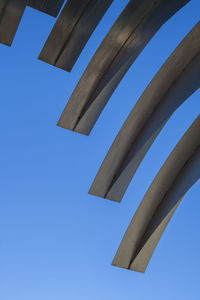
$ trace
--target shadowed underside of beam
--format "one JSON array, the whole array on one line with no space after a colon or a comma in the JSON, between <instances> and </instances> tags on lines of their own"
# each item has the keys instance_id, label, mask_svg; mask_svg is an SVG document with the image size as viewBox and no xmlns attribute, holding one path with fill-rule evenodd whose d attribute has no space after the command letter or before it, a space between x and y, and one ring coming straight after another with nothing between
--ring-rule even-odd
<instances>
[{"instance_id":1,"label":"shadowed underside of beam","mask_svg":"<svg viewBox=\"0 0 200 300\"><path fill-rule=\"evenodd\" d=\"M136 0L129 3L115 23L92 59L74 91L58 123L58 126L88 135L93 127L101 112L119 83L132 64L152 37L167 20L186 4L190 0L156 0L152 1L146 0Z\"/></svg>"},{"instance_id":2,"label":"shadowed underside of beam","mask_svg":"<svg viewBox=\"0 0 200 300\"><path fill-rule=\"evenodd\" d=\"M48 14L55 17L57 16L61 8L63 3L64 3L64 0L27 0L27 5L31 6L31 7L40 11Z\"/></svg>"},{"instance_id":3,"label":"shadowed underside of beam","mask_svg":"<svg viewBox=\"0 0 200 300\"><path fill-rule=\"evenodd\" d=\"M152 144L162 128L173 113L190 95L200 87L200 24L199 22L176 49L163 66L151 82L133 109L120 131L109 151L93 183L89 193L101 197L120 202L127 188L139 165Z\"/></svg>"},{"instance_id":4,"label":"shadowed underside of beam","mask_svg":"<svg viewBox=\"0 0 200 300\"><path fill-rule=\"evenodd\" d=\"M198 117L177 145L159 172L143 199L130 224L113 261L113 265L124 268L140 272L144 272L163 233L170 220L185 194L200 177L200 115Z\"/></svg>"},{"instance_id":5,"label":"shadowed underside of beam","mask_svg":"<svg viewBox=\"0 0 200 300\"><path fill-rule=\"evenodd\" d=\"M81 52L87 42L98 24L113 1L114 0L68 0L55 25L39 57L39 59L60 68L64 70L71 71Z\"/></svg>"},{"instance_id":6,"label":"shadowed underside of beam","mask_svg":"<svg viewBox=\"0 0 200 300\"><path fill-rule=\"evenodd\" d=\"M0 43L2 43L8 46L11 46L13 40L20 22L24 12L26 5L26 1L24 0L0 0Z\"/></svg>"}]
</instances>

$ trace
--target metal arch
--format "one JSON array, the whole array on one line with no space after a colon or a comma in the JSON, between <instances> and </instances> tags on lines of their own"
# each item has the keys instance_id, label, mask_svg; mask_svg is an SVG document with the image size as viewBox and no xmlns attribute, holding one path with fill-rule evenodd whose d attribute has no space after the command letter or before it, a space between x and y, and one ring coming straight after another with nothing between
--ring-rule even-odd
<instances>
[{"instance_id":1,"label":"metal arch","mask_svg":"<svg viewBox=\"0 0 200 300\"><path fill-rule=\"evenodd\" d=\"M12 43L17 30L19 25L25 9L27 5L29 5L34 8L55 16L57 15L64 0L57 0L59 1L51 0L45 0L47 1L41 0L0 0L0 43L4 44L10 47Z\"/></svg>"},{"instance_id":2,"label":"metal arch","mask_svg":"<svg viewBox=\"0 0 200 300\"><path fill-rule=\"evenodd\" d=\"M71 71L80 54L93 32L100 21L114 0L68 0L56 23L43 48L40 54L39 59L64 70Z\"/></svg>"},{"instance_id":3,"label":"metal arch","mask_svg":"<svg viewBox=\"0 0 200 300\"><path fill-rule=\"evenodd\" d=\"M2 43L8 46L11 46L13 40L20 22L26 7L26 0L0 0L0 43Z\"/></svg>"},{"instance_id":4,"label":"metal arch","mask_svg":"<svg viewBox=\"0 0 200 300\"><path fill-rule=\"evenodd\" d=\"M64 2L64 0L27 0L28 3L26 4L33 8L50 15L56 17L58 14Z\"/></svg>"},{"instance_id":5,"label":"metal arch","mask_svg":"<svg viewBox=\"0 0 200 300\"><path fill-rule=\"evenodd\" d=\"M120 202L128 186L138 167L157 136L167 121L176 109L196 90L200 87L200 21L180 44L168 59L146 89L138 101L126 120L108 153L93 183L89 193L101 197Z\"/></svg>"},{"instance_id":6,"label":"metal arch","mask_svg":"<svg viewBox=\"0 0 200 300\"><path fill-rule=\"evenodd\" d=\"M140 272L144 272L163 233L170 220L185 194L200 177L200 114L174 149L149 188L133 218L127 230L114 259L112 264L116 266Z\"/></svg>"},{"instance_id":7,"label":"metal arch","mask_svg":"<svg viewBox=\"0 0 200 300\"><path fill-rule=\"evenodd\" d=\"M83 134L88 135L93 127L101 112L119 83L137 57L152 37L166 21L186 4L190 0L155 0L151 1L147 0L136 0L129 3L115 23L92 59L74 91L58 123L58 126L78 132Z\"/></svg>"}]
</instances>

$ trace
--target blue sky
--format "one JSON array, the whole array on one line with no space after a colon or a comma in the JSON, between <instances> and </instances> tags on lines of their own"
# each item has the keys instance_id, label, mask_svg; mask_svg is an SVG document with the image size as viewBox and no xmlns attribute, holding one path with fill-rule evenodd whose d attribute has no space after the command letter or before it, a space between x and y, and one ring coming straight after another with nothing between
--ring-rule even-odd
<instances>
[{"instance_id":1,"label":"blue sky","mask_svg":"<svg viewBox=\"0 0 200 300\"><path fill-rule=\"evenodd\" d=\"M88 191L102 161L126 117L150 81L177 45L199 20L200 4L199 0L193 0L166 23L154 37L131 68L113 95L89 137L65 130L56 126L59 117L79 79L103 38L128 1L115 0L89 41L71 73L66 72L39 61L37 58L56 20L33 9L27 8L11 48L0 44L0 76L1 88L0 135L1 143L0 167L0 296L0 300L94 300L127 299L178 300L199 299L200 238L198 234L200 226L199 181L186 195L161 240L145 274L138 273L113 267L111 263L122 238L133 215L154 177L175 145L200 111L200 91L195 92L176 112L169 121L146 156L130 185L121 204L89 195Z\"/></svg>"}]
</instances>

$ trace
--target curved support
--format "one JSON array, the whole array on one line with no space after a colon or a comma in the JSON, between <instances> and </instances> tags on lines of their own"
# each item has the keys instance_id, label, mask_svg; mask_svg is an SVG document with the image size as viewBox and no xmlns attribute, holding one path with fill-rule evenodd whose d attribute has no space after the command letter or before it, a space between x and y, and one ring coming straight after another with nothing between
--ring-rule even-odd
<instances>
[{"instance_id":1,"label":"curved support","mask_svg":"<svg viewBox=\"0 0 200 300\"><path fill-rule=\"evenodd\" d=\"M80 54L93 32L100 21L114 0L68 0L55 25L38 59L60 68L64 70L71 71Z\"/></svg>"},{"instance_id":2,"label":"curved support","mask_svg":"<svg viewBox=\"0 0 200 300\"><path fill-rule=\"evenodd\" d=\"M20 22L24 12L26 5L26 0L0 0L0 43L4 44L8 46L11 46L13 40Z\"/></svg>"},{"instance_id":3,"label":"curved support","mask_svg":"<svg viewBox=\"0 0 200 300\"><path fill-rule=\"evenodd\" d=\"M140 272L144 272L159 241L166 227L185 194L200 177L200 114L198 117L182 138L174 149L149 188L133 218L123 239L113 261L113 265L124 268Z\"/></svg>"},{"instance_id":4,"label":"curved support","mask_svg":"<svg viewBox=\"0 0 200 300\"><path fill-rule=\"evenodd\" d=\"M56 17L57 17L58 14L64 2L64 0L27 0L28 3L26 4L33 8L50 15Z\"/></svg>"},{"instance_id":5,"label":"curved support","mask_svg":"<svg viewBox=\"0 0 200 300\"><path fill-rule=\"evenodd\" d=\"M104 107L108 101L117 86L137 57L152 37L167 20L186 4L190 0L155 0L151 1L147 0L136 0L129 3L115 23L92 59L74 91L58 123L58 126L78 132L89 136L89 134Z\"/></svg>"},{"instance_id":6,"label":"curved support","mask_svg":"<svg viewBox=\"0 0 200 300\"><path fill-rule=\"evenodd\" d=\"M120 202L130 182L142 160L162 128L173 113L190 95L200 87L200 21L180 44L168 59L146 89L138 101L126 120L108 153L95 179L89 192L91 194L115 201Z\"/></svg>"}]
</instances>

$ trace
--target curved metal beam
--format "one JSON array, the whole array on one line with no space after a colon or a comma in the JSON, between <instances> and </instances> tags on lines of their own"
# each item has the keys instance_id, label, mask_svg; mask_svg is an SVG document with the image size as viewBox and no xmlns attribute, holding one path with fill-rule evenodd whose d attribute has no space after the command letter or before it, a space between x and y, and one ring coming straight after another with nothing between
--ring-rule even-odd
<instances>
[{"instance_id":1,"label":"curved metal beam","mask_svg":"<svg viewBox=\"0 0 200 300\"><path fill-rule=\"evenodd\" d=\"M26 1L24 0L0 0L0 43L2 43L8 46L11 46L13 40L20 22L24 12L26 5Z\"/></svg>"},{"instance_id":2,"label":"curved metal beam","mask_svg":"<svg viewBox=\"0 0 200 300\"><path fill-rule=\"evenodd\" d=\"M114 0L68 0L55 25L38 59L60 68L64 70L71 71L80 54L93 32L100 21Z\"/></svg>"},{"instance_id":3,"label":"curved metal beam","mask_svg":"<svg viewBox=\"0 0 200 300\"><path fill-rule=\"evenodd\" d=\"M58 14L61 8L63 3L64 3L64 0L27 0L28 3L26 4L33 8L50 15L56 17Z\"/></svg>"},{"instance_id":4,"label":"curved metal beam","mask_svg":"<svg viewBox=\"0 0 200 300\"><path fill-rule=\"evenodd\" d=\"M92 59L74 91L58 123L58 126L78 132L83 134L88 135L93 127L101 112L119 83L132 64L152 37L167 20L186 4L190 0L136 0L129 3L115 23Z\"/></svg>"},{"instance_id":5,"label":"curved metal beam","mask_svg":"<svg viewBox=\"0 0 200 300\"><path fill-rule=\"evenodd\" d=\"M154 180L143 199L130 224L113 261L113 265L124 268L140 272L145 272L146 268L157 245L166 227L185 194L200 177L200 114L198 117L179 142L172 152Z\"/></svg>"},{"instance_id":6,"label":"curved metal beam","mask_svg":"<svg viewBox=\"0 0 200 300\"><path fill-rule=\"evenodd\" d=\"M138 101L126 120L108 153L93 183L89 193L101 197L120 202L130 182L142 160L162 128L173 113L192 93L200 87L200 21L180 44L168 59L146 89Z\"/></svg>"}]
</instances>

